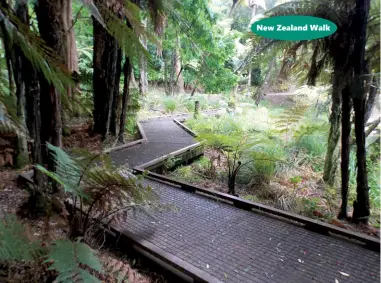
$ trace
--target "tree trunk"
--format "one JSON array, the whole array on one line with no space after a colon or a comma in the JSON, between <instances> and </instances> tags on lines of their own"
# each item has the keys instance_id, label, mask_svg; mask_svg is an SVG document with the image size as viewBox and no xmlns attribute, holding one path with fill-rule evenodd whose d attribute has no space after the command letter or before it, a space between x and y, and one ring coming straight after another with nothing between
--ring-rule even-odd
<instances>
[{"instance_id":1,"label":"tree trunk","mask_svg":"<svg viewBox=\"0 0 381 283\"><path fill-rule=\"evenodd\" d=\"M370 6L370 0L356 0L356 13L353 22L353 28L355 41L353 61L354 59L354 96L353 100L355 115L355 131L357 151L356 150L357 164L357 185L356 189L357 195L353 205L354 207L352 219L356 223L360 222L368 224L369 214L370 216L369 193L366 159L365 140L365 115L366 95L364 85L364 80L362 76L366 71L365 53L366 35L368 17Z\"/></svg>"},{"instance_id":2,"label":"tree trunk","mask_svg":"<svg viewBox=\"0 0 381 283\"><path fill-rule=\"evenodd\" d=\"M380 117L379 116L376 120L371 123L365 133L365 136L366 138L377 128L381 121Z\"/></svg>"},{"instance_id":3,"label":"tree trunk","mask_svg":"<svg viewBox=\"0 0 381 283\"><path fill-rule=\"evenodd\" d=\"M79 73L78 58L75 36L74 27L72 8L72 0L63 1L62 14L63 19L64 29L66 33L66 41L67 39L66 47L67 45L66 54L66 66L68 70L72 73L74 72ZM72 96L75 90L75 87L67 87L67 92L68 98Z\"/></svg>"},{"instance_id":4,"label":"tree trunk","mask_svg":"<svg viewBox=\"0 0 381 283\"><path fill-rule=\"evenodd\" d=\"M344 76L336 69L333 74L332 93L332 102L330 118L330 128L327 146L327 151L325 159L323 179L326 184L332 187L337 186L337 172L339 161L339 146L340 134L341 102L341 94L343 87L342 81Z\"/></svg>"},{"instance_id":5,"label":"tree trunk","mask_svg":"<svg viewBox=\"0 0 381 283\"><path fill-rule=\"evenodd\" d=\"M14 87L16 84L16 97L17 101L16 112L17 117L23 129L26 130L25 103L25 84L22 75L22 59L19 55L21 51L17 46L13 44L12 38L8 32L5 26L4 22L0 22L0 28L3 36L3 40L5 53L5 58L7 66L8 72L9 86L10 96L14 95ZM22 131L17 133L16 156L16 160L15 164L16 168L21 168L29 163L29 158L27 140L27 133ZM9 8L8 4L4 0L0 0L0 4L3 8L8 10Z\"/></svg>"},{"instance_id":6,"label":"tree trunk","mask_svg":"<svg viewBox=\"0 0 381 283\"><path fill-rule=\"evenodd\" d=\"M17 52L15 66L14 71L16 86L17 108L17 116L23 128L26 130L26 88L25 81L23 75L23 58L19 49ZM17 136L17 148L16 167L21 168L28 164L29 164L29 156L27 140L27 133L19 133ZM16 54L16 47L15 52Z\"/></svg>"},{"instance_id":7,"label":"tree trunk","mask_svg":"<svg viewBox=\"0 0 381 283\"><path fill-rule=\"evenodd\" d=\"M67 42L62 15L63 2L67 0L39 0L35 7L39 29L41 36L49 47L54 51L62 64L65 64L66 60L66 56ZM55 146L60 147L62 146L62 128L61 105L61 99L60 94L56 88L41 75L40 76L40 95L41 127L43 130L41 133L41 142L44 147L47 141L48 142ZM50 170L54 170L54 166L49 157L47 149L43 150L43 162L48 164Z\"/></svg>"},{"instance_id":8,"label":"tree trunk","mask_svg":"<svg viewBox=\"0 0 381 283\"><path fill-rule=\"evenodd\" d=\"M119 93L120 65L120 54L117 42L104 28L96 19L93 19L94 33L94 47L93 66L94 70L93 75L93 93L94 109L93 114L94 124L93 131L98 134L101 134L105 139L108 134L110 129L110 120L116 116L112 114L113 104L115 93Z\"/></svg>"},{"instance_id":9,"label":"tree trunk","mask_svg":"<svg viewBox=\"0 0 381 283\"><path fill-rule=\"evenodd\" d=\"M252 82L251 78L252 74L252 70L251 65L249 71L248 75L248 79L247 90L247 95L250 96L251 90L251 86Z\"/></svg>"},{"instance_id":10,"label":"tree trunk","mask_svg":"<svg viewBox=\"0 0 381 283\"><path fill-rule=\"evenodd\" d=\"M36 70L32 65L30 61L25 57L20 48L15 47L15 54L17 59L16 72L21 74L19 86L24 88L25 94L24 114L26 127L32 140L31 155L33 164L42 164L41 137L41 128L40 105L40 90L38 80L38 75ZM27 0L20 1L16 8L16 14L21 22L28 26L30 23L28 12ZM44 177L39 170L34 169L34 173L33 177L36 185L41 188L44 183Z\"/></svg>"},{"instance_id":11,"label":"tree trunk","mask_svg":"<svg viewBox=\"0 0 381 283\"><path fill-rule=\"evenodd\" d=\"M0 20L0 30L1 30L5 54L5 59L8 73L9 91L11 95L14 95L15 91L14 90L15 86L13 74L14 70L13 71L14 61L14 57L12 40L6 28L4 21ZM4 8L2 9L8 10L9 6L6 0L0 0L0 5Z\"/></svg>"},{"instance_id":12,"label":"tree trunk","mask_svg":"<svg viewBox=\"0 0 381 283\"><path fill-rule=\"evenodd\" d=\"M128 57L127 56L124 66L124 84L122 102L122 106L121 111L120 120L119 139L118 137L119 142L124 143L124 135L126 122L127 108L129 101L129 86L130 78L132 67L131 63Z\"/></svg>"},{"instance_id":13,"label":"tree trunk","mask_svg":"<svg viewBox=\"0 0 381 283\"><path fill-rule=\"evenodd\" d=\"M175 69L176 61L176 54L175 50L172 50L172 55L170 69L169 86L169 91L170 95L174 95L175 89L175 79L176 67Z\"/></svg>"},{"instance_id":14,"label":"tree trunk","mask_svg":"<svg viewBox=\"0 0 381 283\"><path fill-rule=\"evenodd\" d=\"M134 73L134 69L132 68L131 67L130 82L130 86L131 84L133 88L138 88L138 85L136 81Z\"/></svg>"},{"instance_id":15,"label":"tree trunk","mask_svg":"<svg viewBox=\"0 0 381 283\"><path fill-rule=\"evenodd\" d=\"M122 53L120 47L117 52L118 52L116 62L116 72L115 77L113 97L113 101L111 111L110 127L110 131L111 135L116 136L118 127L120 104L120 87L119 89L120 84L121 68Z\"/></svg>"},{"instance_id":16,"label":"tree trunk","mask_svg":"<svg viewBox=\"0 0 381 283\"><path fill-rule=\"evenodd\" d=\"M176 78L175 85L177 94L178 93L185 93L184 86L184 80L182 74L182 68L180 50L181 46L180 43L180 39L179 35L177 35L175 53L175 74Z\"/></svg>"},{"instance_id":17,"label":"tree trunk","mask_svg":"<svg viewBox=\"0 0 381 283\"><path fill-rule=\"evenodd\" d=\"M364 120L365 118L365 123L368 122L368 121L371 116L373 108L376 102L377 101L378 101L379 94L378 89L379 84L377 82L377 78L375 77L374 76L372 82L370 86L369 93L366 103L365 111L365 115Z\"/></svg>"},{"instance_id":18,"label":"tree trunk","mask_svg":"<svg viewBox=\"0 0 381 283\"><path fill-rule=\"evenodd\" d=\"M272 82L274 78L271 75L276 63L276 58L274 57L270 63L266 76L262 85L258 91L257 91L255 99L257 105L259 104L263 96L267 93L271 86Z\"/></svg>"},{"instance_id":19,"label":"tree trunk","mask_svg":"<svg viewBox=\"0 0 381 283\"><path fill-rule=\"evenodd\" d=\"M350 89L348 85L343 89L342 96L342 118L341 116L342 124L341 152L341 190L342 202L340 210L338 217L340 219L345 219L348 217L347 210L348 199L349 177L350 173L349 169L350 149L350 142L351 122L350 118L352 105Z\"/></svg>"},{"instance_id":20,"label":"tree trunk","mask_svg":"<svg viewBox=\"0 0 381 283\"><path fill-rule=\"evenodd\" d=\"M147 63L147 58L142 54L139 59L140 78L139 79L139 91L141 96L146 96L148 92L148 82ZM146 50L147 48L147 38L143 36L140 39L140 41L142 45ZM144 26L146 26L146 23L144 23Z\"/></svg>"}]
</instances>

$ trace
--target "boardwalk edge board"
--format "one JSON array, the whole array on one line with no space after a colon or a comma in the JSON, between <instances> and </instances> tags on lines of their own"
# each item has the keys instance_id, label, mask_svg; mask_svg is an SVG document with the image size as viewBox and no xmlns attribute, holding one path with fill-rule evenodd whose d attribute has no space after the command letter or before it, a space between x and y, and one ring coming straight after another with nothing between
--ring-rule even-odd
<instances>
[{"instance_id":1,"label":"boardwalk edge board","mask_svg":"<svg viewBox=\"0 0 381 283\"><path fill-rule=\"evenodd\" d=\"M107 230L113 234L122 236L126 238L130 242L164 263L169 265L186 275L192 278L194 282L213 283L223 283L223 282L206 272L173 255L173 254L167 252L146 240L143 239L136 236L131 232L125 231L120 232L115 227L109 226Z\"/></svg>"},{"instance_id":2,"label":"boardwalk edge board","mask_svg":"<svg viewBox=\"0 0 381 283\"><path fill-rule=\"evenodd\" d=\"M143 123L145 122L148 122L154 120L167 119L173 117L189 116L190 113L187 113L183 112L185 113L180 113L169 115L163 115L147 118L139 121ZM210 112L215 112L221 110L221 108L218 108L214 109L210 109L202 111L201 112L201 113L208 114Z\"/></svg>"},{"instance_id":3,"label":"boardwalk edge board","mask_svg":"<svg viewBox=\"0 0 381 283\"><path fill-rule=\"evenodd\" d=\"M197 137L197 134L181 122L184 122L185 119L181 119L181 121L177 119L173 119L174 122L187 132L192 136L195 137Z\"/></svg>"},{"instance_id":4,"label":"boardwalk edge board","mask_svg":"<svg viewBox=\"0 0 381 283\"><path fill-rule=\"evenodd\" d=\"M102 152L106 154L107 154L112 152L127 148L131 147L138 144L143 144L147 142L147 138L145 132L140 123L139 121L137 124L139 134L141 137L142 138L122 145L110 148L107 149Z\"/></svg>"},{"instance_id":5,"label":"boardwalk edge board","mask_svg":"<svg viewBox=\"0 0 381 283\"><path fill-rule=\"evenodd\" d=\"M217 198L231 202L235 207L251 211L252 209L291 220L303 224L306 229L325 234L332 233L353 240L359 241L365 244L369 249L380 252L380 243L379 239L363 234L357 232L353 232L333 225L309 218L293 213L274 208L266 205L249 201L227 194L193 185L172 179L165 176L148 171L148 172L140 168L134 168L133 172L136 174L141 174L145 173L148 177L161 180L170 183L175 184L177 188L193 193L202 193L201 195L215 200Z\"/></svg>"},{"instance_id":6,"label":"boardwalk edge board","mask_svg":"<svg viewBox=\"0 0 381 283\"><path fill-rule=\"evenodd\" d=\"M171 157L175 157L185 152L194 150L200 147L202 147L202 145L199 141L198 143L185 147L179 150L174 151L170 153L156 158L150 161L140 165L135 168L141 169L152 168L152 167L161 163Z\"/></svg>"}]
</instances>

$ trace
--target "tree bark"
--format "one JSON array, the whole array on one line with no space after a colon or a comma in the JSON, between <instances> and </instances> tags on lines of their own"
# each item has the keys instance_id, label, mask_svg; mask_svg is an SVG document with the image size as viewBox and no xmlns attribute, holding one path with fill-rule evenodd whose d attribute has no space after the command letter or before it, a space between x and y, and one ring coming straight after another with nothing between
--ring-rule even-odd
<instances>
[{"instance_id":1,"label":"tree bark","mask_svg":"<svg viewBox=\"0 0 381 283\"><path fill-rule=\"evenodd\" d=\"M17 108L17 116L20 123L25 130L27 129L26 124L26 86L25 81L23 75L23 63L24 59L21 54L22 54L19 48L15 48L15 59L16 59L14 71L16 86ZM17 148L16 167L21 168L28 164L29 164L29 156L27 138L27 133L19 133L17 136Z\"/></svg>"},{"instance_id":2,"label":"tree bark","mask_svg":"<svg viewBox=\"0 0 381 283\"><path fill-rule=\"evenodd\" d=\"M74 27L72 8L72 0L63 1L62 14L63 19L64 29L66 33L66 41L67 39L66 47L67 45L66 54L66 66L68 70L72 73L74 72L79 73L78 58L75 36ZM70 98L74 93L76 87L67 87L67 94Z\"/></svg>"},{"instance_id":3,"label":"tree bark","mask_svg":"<svg viewBox=\"0 0 381 283\"><path fill-rule=\"evenodd\" d=\"M247 90L247 95L250 96L251 90L251 86L252 82L251 78L252 74L252 70L251 65L249 71L248 75L248 79Z\"/></svg>"},{"instance_id":4,"label":"tree bark","mask_svg":"<svg viewBox=\"0 0 381 283\"><path fill-rule=\"evenodd\" d=\"M22 58L18 55L22 54L18 46L14 45L12 39L5 26L4 22L0 22L0 27L2 32L5 54L5 58L8 72L9 86L9 91L11 96L15 94L17 100L16 113L19 123L21 124L22 130L17 133L16 156L16 160L15 164L16 168L21 168L29 163L29 159L27 139L27 133L22 131L26 131L25 102L25 83L22 76ZM9 12L9 7L5 0L1 0L0 5ZM16 93L15 92L15 84L16 86Z\"/></svg>"},{"instance_id":5,"label":"tree bark","mask_svg":"<svg viewBox=\"0 0 381 283\"><path fill-rule=\"evenodd\" d=\"M350 173L349 169L350 151L350 142L351 122L350 118L351 116L352 100L349 86L346 86L342 92L342 114L341 121L342 127L341 150L341 190L342 202L340 210L338 217L340 219L344 219L348 218L347 210L348 202L349 177Z\"/></svg>"},{"instance_id":6,"label":"tree bark","mask_svg":"<svg viewBox=\"0 0 381 283\"><path fill-rule=\"evenodd\" d=\"M120 120L119 139L118 137L119 142L124 143L124 138L125 128L126 122L127 108L129 101L129 92L130 78L132 67L131 63L128 57L127 56L124 66L124 84L122 102L122 106L121 111Z\"/></svg>"},{"instance_id":7,"label":"tree bark","mask_svg":"<svg viewBox=\"0 0 381 283\"><path fill-rule=\"evenodd\" d=\"M121 68L122 53L120 48L119 47L117 52L116 67L116 71L114 81L114 88L113 97L112 101L113 101L111 110L110 127L110 131L111 135L115 136L117 135L120 107L120 87L119 89L120 84Z\"/></svg>"},{"instance_id":8,"label":"tree bark","mask_svg":"<svg viewBox=\"0 0 381 283\"><path fill-rule=\"evenodd\" d=\"M355 131L357 151L356 150L357 164L357 184L356 188L357 196L353 204L354 208L353 213L352 220L357 223L361 222L367 224L370 214L369 193L366 158L365 141L365 115L366 95L364 85L364 80L362 76L366 72L365 51L367 24L370 6L370 0L356 0L356 13L353 22L353 26L355 42L354 51L354 89L354 96L353 100L355 115Z\"/></svg>"},{"instance_id":9,"label":"tree bark","mask_svg":"<svg viewBox=\"0 0 381 283\"><path fill-rule=\"evenodd\" d=\"M178 34L176 39L175 58L175 70L176 80L175 82L176 92L181 93L185 93L184 86L184 80L182 74L182 68L180 50L181 47L180 42L180 38Z\"/></svg>"},{"instance_id":10,"label":"tree bark","mask_svg":"<svg viewBox=\"0 0 381 283\"><path fill-rule=\"evenodd\" d=\"M110 120L116 116L112 114L113 105L115 94L119 92L120 67L120 54L117 42L104 28L96 19L93 19L94 33L94 47L93 66L94 70L93 75L93 93L94 109L93 113L94 125L93 129L94 133L101 134L105 139L110 131Z\"/></svg>"},{"instance_id":11,"label":"tree bark","mask_svg":"<svg viewBox=\"0 0 381 283\"><path fill-rule=\"evenodd\" d=\"M172 55L170 67L169 85L169 91L170 95L174 95L175 87L175 77L176 67L175 69L176 61L176 54L175 50L172 50Z\"/></svg>"},{"instance_id":12,"label":"tree bark","mask_svg":"<svg viewBox=\"0 0 381 283\"><path fill-rule=\"evenodd\" d=\"M139 67L140 71L139 86L139 91L141 96L146 96L148 92L148 82L147 63L147 59L142 53L139 59ZM140 41L142 45L146 50L147 48L147 38L143 36L140 39ZM146 23L144 23L144 26L146 26Z\"/></svg>"},{"instance_id":13,"label":"tree bark","mask_svg":"<svg viewBox=\"0 0 381 283\"><path fill-rule=\"evenodd\" d=\"M130 86L131 84L133 88L138 88L138 85L136 81L134 73L134 69L132 68L131 67L130 82Z\"/></svg>"},{"instance_id":14,"label":"tree bark","mask_svg":"<svg viewBox=\"0 0 381 283\"><path fill-rule=\"evenodd\" d=\"M28 59L25 57L20 48L16 46L15 49L15 54L17 59L16 72L22 76L18 78L21 80L17 85L24 88L25 99L24 110L25 123L32 141L31 151L32 163L35 164L42 164L41 133L40 101L40 90L38 80L38 75L36 70ZM16 14L20 21L27 26L31 25L28 12L27 0L19 1L19 2L16 8ZM35 169L33 177L36 185L41 188L43 186L45 178L39 170Z\"/></svg>"},{"instance_id":15,"label":"tree bark","mask_svg":"<svg viewBox=\"0 0 381 283\"><path fill-rule=\"evenodd\" d=\"M364 120L365 118L365 123L368 122L368 121L371 116L373 108L376 102L377 101L378 101L379 94L378 89L379 84L377 82L377 78L375 77L374 76L372 82L370 86L369 93L366 103L365 111L365 115Z\"/></svg>"},{"instance_id":16,"label":"tree bark","mask_svg":"<svg viewBox=\"0 0 381 283\"><path fill-rule=\"evenodd\" d=\"M368 129L366 130L365 135L366 138L375 130L380 123L381 122L381 118L379 116L378 119L377 119L370 124Z\"/></svg>"},{"instance_id":17,"label":"tree bark","mask_svg":"<svg viewBox=\"0 0 381 283\"><path fill-rule=\"evenodd\" d=\"M255 101L258 106L262 98L268 91L272 84L273 79L271 75L276 63L276 58L274 57L270 63L266 76L262 85L259 89L256 94Z\"/></svg>"},{"instance_id":18,"label":"tree bark","mask_svg":"<svg viewBox=\"0 0 381 283\"><path fill-rule=\"evenodd\" d=\"M343 79L343 74L336 69L333 74L332 93L332 102L330 118L330 128L327 146L327 151L325 159L323 179L326 184L332 187L337 186L337 172L339 160L339 143L341 130L340 129L341 107L341 94L343 87L342 81Z\"/></svg>"},{"instance_id":19,"label":"tree bark","mask_svg":"<svg viewBox=\"0 0 381 283\"><path fill-rule=\"evenodd\" d=\"M39 0L38 5L36 4L35 9L37 17L39 30L42 38L46 43L56 54L60 62L64 65L66 61L67 40L62 15L63 2L67 0ZM53 84L49 82L40 74L40 100L41 126L43 130L41 133L41 142L44 147L48 142L55 146L60 147L62 146L62 126L61 103L61 99L59 91L55 88ZM54 170L54 163L50 160L47 148L43 151L43 162L48 164L49 170Z\"/></svg>"},{"instance_id":20,"label":"tree bark","mask_svg":"<svg viewBox=\"0 0 381 283\"><path fill-rule=\"evenodd\" d=\"M4 21L0 21L0 27L2 35L3 42L5 54L5 59L8 73L9 89L9 94L14 95L15 84L13 75L14 69L13 71L14 61L14 57L12 40L6 28ZM9 6L6 0L0 0L0 5L4 8L2 9L8 10Z\"/></svg>"}]
</instances>

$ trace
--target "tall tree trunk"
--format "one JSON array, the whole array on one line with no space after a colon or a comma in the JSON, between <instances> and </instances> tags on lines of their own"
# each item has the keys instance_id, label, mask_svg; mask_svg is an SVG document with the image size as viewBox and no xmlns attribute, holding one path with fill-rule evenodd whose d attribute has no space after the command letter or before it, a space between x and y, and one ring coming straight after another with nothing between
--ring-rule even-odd
<instances>
[{"instance_id":1,"label":"tall tree trunk","mask_svg":"<svg viewBox=\"0 0 381 283\"><path fill-rule=\"evenodd\" d=\"M148 92L148 82L147 63L147 58L142 54L139 58L139 67L140 71L139 86L139 91L141 96L146 96ZM140 41L142 45L146 50L147 48L147 39L145 36L141 36ZM146 26L146 22L143 22L144 26Z\"/></svg>"},{"instance_id":2,"label":"tall tree trunk","mask_svg":"<svg viewBox=\"0 0 381 283\"><path fill-rule=\"evenodd\" d=\"M136 81L134 73L134 69L132 68L131 67L130 82L130 86L131 84L133 88L138 88L138 85Z\"/></svg>"},{"instance_id":3,"label":"tall tree trunk","mask_svg":"<svg viewBox=\"0 0 381 283\"><path fill-rule=\"evenodd\" d=\"M368 219L370 214L369 197L369 192L366 161L365 138L365 115L366 95L364 85L364 79L362 76L366 71L365 52L366 36L367 24L370 6L370 0L356 0L356 13L353 22L353 28L355 41L353 61L354 59L354 96L353 100L355 115L355 131L357 151L356 150L357 164L357 184L356 188L357 196L353 204L354 208L353 212L352 221L357 222L368 223Z\"/></svg>"},{"instance_id":4,"label":"tall tree trunk","mask_svg":"<svg viewBox=\"0 0 381 283\"><path fill-rule=\"evenodd\" d=\"M332 102L330 118L330 129L328 138L327 149L325 160L324 169L323 179L327 185L332 187L337 186L338 181L337 178L337 172L339 161L339 146L340 134L341 102L341 94L343 87L343 74L336 68L333 74L332 91Z\"/></svg>"},{"instance_id":5,"label":"tall tree trunk","mask_svg":"<svg viewBox=\"0 0 381 283\"><path fill-rule=\"evenodd\" d=\"M176 61L176 53L175 48L173 51L172 49L171 67L170 71L169 84L170 85L169 89L170 91L170 95L174 95L175 91L175 79L176 67L175 69Z\"/></svg>"},{"instance_id":6,"label":"tall tree trunk","mask_svg":"<svg viewBox=\"0 0 381 283\"><path fill-rule=\"evenodd\" d=\"M252 70L251 65L249 71L248 76L247 91L247 95L250 96L251 90L252 79L251 81L252 74Z\"/></svg>"},{"instance_id":7,"label":"tall tree trunk","mask_svg":"<svg viewBox=\"0 0 381 283\"><path fill-rule=\"evenodd\" d=\"M63 1L62 13L63 17L64 31L65 29L67 42L66 44L67 48L66 49L66 66L68 70L72 73L74 72L79 73L78 58L75 36L74 27L72 8L72 0ZM75 87L68 87L67 90L68 97L72 96L75 90Z\"/></svg>"},{"instance_id":8,"label":"tall tree trunk","mask_svg":"<svg viewBox=\"0 0 381 283\"><path fill-rule=\"evenodd\" d=\"M20 50L17 46L13 44L12 38L8 32L5 26L4 22L0 21L0 28L3 35L4 48L5 52L5 56L8 72L9 83L9 87L10 95L15 95L14 88L16 84L16 94L17 104L16 109L17 113L16 114L21 125L24 130L26 130L25 103L25 84L22 75L22 58L17 54L20 54ZM29 157L27 139L27 133L21 131L17 133L16 156L16 160L15 165L17 168L21 168L29 163ZM0 5L5 9L9 9L7 2L3 0L1 0Z\"/></svg>"},{"instance_id":9,"label":"tall tree trunk","mask_svg":"<svg viewBox=\"0 0 381 283\"><path fill-rule=\"evenodd\" d=\"M275 66L276 62L276 58L274 57L270 63L266 76L262 85L259 89L255 95L256 104L258 105L260 102L262 98L269 90L272 84L274 78L272 76L273 70Z\"/></svg>"},{"instance_id":10,"label":"tall tree trunk","mask_svg":"<svg viewBox=\"0 0 381 283\"><path fill-rule=\"evenodd\" d=\"M12 40L6 28L4 21L0 20L0 28L2 35L3 42L5 54L5 59L8 73L9 89L10 94L12 95L16 92L14 90L15 86L13 74L14 70L13 71L14 61L14 57ZM9 6L6 0L0 0L0 5L3 9L8 10Z\"/></svg>"},{"instance_id":11,"label":"tall tree trunk","mask_svg":"<svg viewBox=\"0 0 381 283\"><path fill-rule=\"evenodd\" d=\"M56 54L62 64L64 65L66 61L66 54L67 43L62 14L63 2L67 0L39 0L35 7L38 23L39 30L42 38L46 43ZM49 82L41 75L40 78L40 95L41 127L43 130L41 133L41 142L44 147L47 141L48 142L55 146L60 147L62 146L62 126L61 99L59 91L55 88L53 84ZM48 149L43 150L43 162L48 164L49 169L54 170L54 165L51 161L48 154Z\"/></svg>"},{"instance_id":12,"label":"tall tree trunk","mask_svg":"<svg viewBox=\"0 0 381 283\"><path fill-rule=\"evenodd\" d=\"M20 51L15 49L16 56L14 72L16 85L17 109L17 116L23 128L26 130L26 86L25 81L23 75L23 65L24 61ZM29 164L29 156L27 138L27 133L21 133L17 135L17 148L16 167L21 168L28 164Z\"/></svg>"},{"instance_id":13,"label":"tall tree trunk","mask_svg":"<svg viewBox=\"0 0 381 283\"><path fill-rule=\"evenodd\" d=\"M349 169L350 151L350 142L351 122L350 117L351 115L352 101L350 89L350 86L346 86L342 92L342 118L341 116L342 124L341 152L341 190L342 202L340 210L338 217L340 219L346 219L348 216L347 211L348 199L349 177L350 173Z\"/></svg>"},{"instance_id":14,"label":"tall tree trunk","mask_svg":"<svg viewBox=\"0 0 381 283\"><path fill-rule=\"evenodd\" d=\"M185 93L184 86L184 80L182 74L182 68L180 50L181 47L180 42L180 37L178 34L176 39L175 58L175 72L176 80L175 82L176 92L181 93Z\"/></svg>"},{"instance_id":15,"label":"tall tree trunk","mask_svg":"<svg viewBox=\"0 0 381 283\"><path fill-rule=\"evenodd\" d=\"M111 119L117 116L112 114L115 93L119 92L120 67L120 54L117 42L96 19L93 19L94 33L94 48L93 65L94 69L93 76L93 94L94 108L93 115L94 123L93 132L101 134L105 139L109 132L111 123Z\"/></svg>"},{"instance_id":16,"label":"tall tree trunk","mask_svg":"<svg viewBox=\"0 0 381 283\"><path fill-rule=\"evenodd\" d=\"M120 87L119 89L120 84L121 68L122 53L120 48L119 47L117 52L116 67L116 71L114 80L114 84L113 101L111 110L110 129L110 131L111 135L116 136L118 127L120 107Z\"/></svg>"},{"instance_id":17,"label":"tall tree trunk","mask_svg":"<svg viewBox=\"0 0 381 283\"><path fill-rule=\"evenodd\" d=\"M378 89L379 85L376 76L374 76L371 85L370 83L369 94L366 102L365 111L365 118L364 116L365 123L368 122L368 121L371 116L373 108L376 102L377 100L378 102L379 94Z\"/></svg>"},{"instance_id":18,"label":"tall tree trunk","mask_svg":"<svg viewBox=\"0 0 381 283\"><path fill-rule=\"evenodd\" d=\"M132 67L130 60L127 56L126 58L123 69L124 73L124 84L122 102L122 106L121 111L120 120L119 139L118 137L119 142L124 143L124 135L126 122L127 108L129 101L129 92L130 78Z\"/></svg>"},{"instance_id":19,"label":"tall tree trunk","mask_svg":"<svg viewBox=\"0 0 381 283\"><path fill-rule=\"evenodd\" d=\"M24 109L25 123L32 141L31 151L32 163L35 164L42 164L41 137L41 128L40 105L40 90L38 80L38 75L36 70L28 59L23 54L20 48L15 47L15 52L18 64L17 65L17 73L21 73L22 82L18 83L18 86L23 86L25 93L25 102ZM19 2L16 8L16 14L21 22L28 26L30 25L30 21L28 11L27 0L19 1ZM36 185L41 188L44 182L44 177L40 171L35 168L33 177Z\"/></svg>"}]
</instances>

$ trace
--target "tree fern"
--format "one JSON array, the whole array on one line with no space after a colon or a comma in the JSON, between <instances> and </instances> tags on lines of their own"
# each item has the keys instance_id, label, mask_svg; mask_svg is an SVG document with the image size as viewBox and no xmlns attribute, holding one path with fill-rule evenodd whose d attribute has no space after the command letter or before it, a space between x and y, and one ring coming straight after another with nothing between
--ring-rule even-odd
<instances>
[{"instance_id":1,"label":"tree fern","mask_svg":"<svg viewBox=\"0 0 381 283\"><path fill-rule=\"evenodd\" d=\"M56 270L59 274L55 282L69 283L70 282L81 282L85 283L102 282L89 272L89 268L102 274L103 269L99 260L95 255L92 249L85 244L78 241L73 242L66 240L57 240L51 249L48 255L48 259L44 262L54 262L49 268L49 270Z\"/></svg>"},{"instance_id":2,"label":"tree fern","mask_svg":"<svg viewBox=\"0 0 381 283\"><path fill-rule=\"evenodd\" d=\"M101 154L79 153L83 157L76 158L70 156L60 148L47 144L56 168L55 172L48 171L44 167L37 165L38 169L63 186L64 190L71 198L73 206L80 210L72 209L74 216L71 224L72 228L71 233L72 237L81 236L85 235L89 228L93 225L98 225L105 222L117 221L123 218L125 210L134 209L142 209L156 206L156 196L150 187L142 184L139 179L130 173L117 168L111 164L109 158Z\"/></svg>"}]
</instances>

